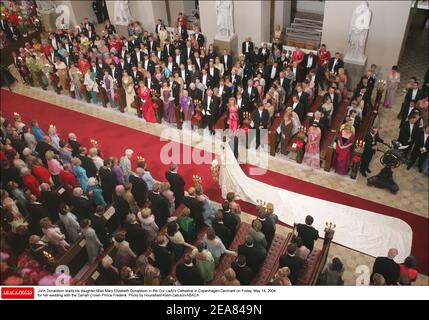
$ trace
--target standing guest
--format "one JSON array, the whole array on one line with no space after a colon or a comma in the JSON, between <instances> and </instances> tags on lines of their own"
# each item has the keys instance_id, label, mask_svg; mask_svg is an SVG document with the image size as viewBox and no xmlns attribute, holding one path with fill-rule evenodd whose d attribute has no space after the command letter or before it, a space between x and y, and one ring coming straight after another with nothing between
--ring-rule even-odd
<instances>
[{"instance_id":1,"label":"standing guest","mask_svg":"<svg viewBox=\"0 0 429 320\"><path fill-rule=\"evenodd\" d=\"M98 98L97 97L98 89L98 85L95 78L96 74L97 73L93 72L90 68L88 68L85 73L84 80L83 84L86 86L86 90L90 93L92 102L94 104L98 104L99 102Z\"/></svg>"},{"instance_id":2,"label":"standing guest","mask_svg":"<svg viewBox=\"0 0 429 320\"><path fill-rule=\"evenodd\" d=\"M307 133L307 137L308 139L307 143L305 147L305 153L304 157L303 162L309 166L313 169L320 169L320 146L321 134L321 130L317 123L313 123L313 124L309 129Z\"/></svg>"},{"instance_id":3,"label":"standing guest","mask_svg":"<svg viewBox=\"0 0 429 320\"><path fill-rule=\"evenodd\" d=\"M95 205L104 207L107 205L103 197L103 193L101 188L99 187L97 179L93 177L92 177L88 179L88 189L87 191L90 198L93 202Z\"/></svg>"},{"instance_id":4,"label":"standing guest","mask_svg":"<svg viewBox=\"0 0 429 320\"><path fill-rule=\"evenodd\" d=\"M48 134L51 140L51 145L58 151L60 148L59 144L60 140L60 139L57 133L56 127L51 125L48 130Z\"/></svg>"},{"instance_id":5,"label":"standing guest","mask_svg":"<svg viewBox=\"0 0 429 320\"><path fill-rule=\"evenodd\" d=\"M247 265L246 257L243 255L239 255L235 261L231 264L231 268L235 271L237 280L239 280L241 285L250 285L252 280L253 279L255 275L251 268Z\"/></svg>"},{"instance_id":6,"label":"standing guest","mask_svg":"<svg viewBox=\"0 0 429 320\"><path fill-rule=\"evenodd\" d=\"M60 162L57 160L55 155L53 151L47 151L46 154L45 159L46 157L49 172L55 185L58 186L60 185L60 181L59 177L60 173L63 169Z\"/></svg>"},{"instance_id":7,"label":"standing guest","mask_svg":"<svg viewBox=\"0 0 429 320\"><path fill-rule=\"evenodd\" d=\"M130 247L130 244L125 240L126 238L124 234L122 233L117 233L114 237L114 245L116 249L117 247L117 253L116 253L114 265L119 269L121 269L126 266L130 266L134 265L134 262L137 256L136 255Z\"/></svg>"},{"instance_id":8,"label":"standing guest","mask_svg":"<svg viewBox=\"0 0 429 320\"><path fill-rule=\"evenodd\" d=\"M388 252L387 257L377 257L375 261L373 266L373 270L371 278L373 278L375 274L379 274L384 277L385 281L386 281L386 285L396 285L399 279L400 275L400 266L393 260L398 254L398 250L394 248L390 248Z\"/></svg>"},{"instance_id":9,"label":"standing guest","mask_svg":"<svg viewBox=\"0 0 429 320\"><path fill-rule=\"evenodd\" d=\"M255 245L263 250L264 254L266 256L267 244L268 246L267 241L264 234L262 232L262 222L256 219L252 223L252 227L250 230L249 235L252 236Z\"/></svg>"},{"instance_id":10,"label":"standing guest","mask_svg":"<svg viewBox=\"0 0 429 320\"><path fill-rule=\"evenodd\" d=\"M97 148L95 147L93 147L89 149L88 153L88 157L93 161L97 171L103 166L104 162L104 160L99 156L99 152Z\"/></svg>"},{"instance_id":11,"label":"standing guest","mask_svg":"<svg viewBox=\"0 0 429 320\"><path fill-rule=\"evenodd\" d=\"M56 226L52 224L51 220L47 217L40 219L40 226L42 229L43 233L51 244L61 247L63 251L66 251L70 246L66 240L65 242L65 235L61 233L60 229Z\"/></svg>"},{"instance_id":12,"label":"standing guest","mask_svg":"<svg viewBox=\"0 0 429 320\"><path fill-rule=\"evenodd\" d=\"M286 253L280 257L279 264L280 268L287 267L290 269L290 278L291 282L293 285L297 284L298 277L304 262L302 259L296 256L296 251L297 247L296 244L292 243L288 245Z\"/></svg>"},{"instance_id":13,"label":"standing guest","mask_svg":"<svg viewBox=\"0 0 429 320\"><path fill-rule=\"evenodd\" d=\"M164 278L170 274L172 267L172 254L168 246L168 238L163 234L157 235L157 237L152 247L153 252L155 257L155 266L160 270L162 278Z\"/></svg>"},{"instance_id":14,"label":"standing guest","mask_svg":"<svg viewBox=\"0 0 429 320\"><path fill-rule=\"evenodd\" d=\"M56 75L57 75L59 80L58 85L58 90L62 90L65 95L69 95L69 91L66 89L67 73L67 67L65 63L63 62L59 56L58 56L54 58L56 59L55 60L54 67L55 65Z\"/></svg>"},{"instance_id":15,"label":"standing guest","mask_svg":"<svg viewBox=\"0 0 429 320\"><path fill-rule=\"evenodd\" d=\"M60 220L63 224L64 225L67 237L69 243L74 244L77 240L79 237L81 230L80 226L77 220L77 217L71 212L69 207L66 205L62 205L59 211L59 218Z\"/></svg>"},{"instance_id":16,"label":"standing guest","mask_svg":"<svg viewBox=\"0 0 429 320\"><path fill-rule=\"evenodd\" d=\"M78 181L73 173L73 169L71 163L67 163L62 167L65 169L60 171L59 178L60 184L62 184L68 192L71 192L74 188L79 187L79 185Z\"/></svg>"},{"instance_id":17,"label":"standing guest","mask_svg":"<svg viewBox=\"0 0 429 320\"><path fill-rule=\"evenodd\" d=\"M183 260L183 263L178 265L176 271L177 278L181 285L202 285L204 284L204 280L203 280L199 271L197 267L193 264L191 256L188 254L186 254Z\"/></svg>"},{"instance_id":18,"label":"standing guest","mask_svg":"<svg viewBox=\"0 0 429 320\"><path fill-rule=\"evenodd\" d=\"M203 242L199 241L196 245L196 248L192 252L191 257L192 257L204 283L206 283L212 280L214 276L215 272L215 262L213 257L209 251L205 248Z\"/></svg>"},{"instance_id":19,"label":"standing guest","mask_svg":"<svg viewBox=\"0 0 429 320\"><path fill-rule=\"evenodd\" d=\"M258 220L261 222L262 226L261 232L264 234L267 242L267 248L270 248L272 242L274 238L276 228L275 224L272 223L272 220L268 219L268 215L266 209L262 206L258 208Z\"/></svg>"},{"instance_id":20,"label":"standing guest","mask_svg":"<svg viewBox=\"0 0 429 320\"><path fill-rule=\"evenodd\" d=\"M155 216L155 221L157 225L161 228L166 225L170 216L169 204L167 199L161 195L161 186L159 182L155 182L152 189L149 193L150 207Z\"/></svg>"},{"instance_id":21,"label":"standing guest","mask_svg":"<svg viewBox=\"0 0 429 320\"><path fill-rule=\"evenodd\" d=\"M212 226L215 231L216 235L220 238L224 245L225 245L228 249L231 244L233 239L233 235L230 229L224 224L223 219L223 212L222 210L218 210L215 215L214 222L213 220Z\"/></svg>"},{"instance_id":22,"label":"standing guest","mask_svg":"<svg viewBox=\"0 0 429 320\"><path fill-rule=\"evenodd\" d=\"M370 132L366 135L365 140L365 145L360 166L360 172L363 177L367 177L366 173L371 173L371 170L369 169L369 165L377 149L377 145L380 141L380 143L384 143L383 139L380 138L378 128L377 126L373 126L373 127Z\"/></svg>"},{"instance_id":23,"label":"standing guest","mask_svg":"<svg viewBox=\"0 0 429 320\"><path fill-rule=\"evenodd\" d=\"M91 227L91 220L89 219L85 219L81 220L80 225L82 229L82 234L84 235L86 242L86 250L87 248L88 259L90 263L94 262L101 253L103 249L103 245L102 244L98 238L96 233L94 229L92 228Z\"/></svg>"},{"instance_id":24,"label":"standing guest","mask_svg":"<svg viewBox=\"0 0 429 320\"><path fill-rule=\"evenodd\" d=\"M144 254L149 245L149 232L142 227L137 219L136 214L131 213L126 216L126 222L124 225L126 232L126 240L129 242L131 250L138 255Z\"/></svg>"},{"instance_id":25,"label":"standing guest","mask_svg":"<svg viewBox=\"0 0 429 320\"><path fill-rule=\"evenodd\" d=\"M112 171L115 175L116 180L116 184L123 185L125 185L126 181L125 183L124 173L121 167L117 158L115 157L111 157L112 165L111 170L112 168Z\"/></svg>"},{"instance_id":26,"label":"standing guest","mask_svg":"<svg viewBox=\"0 0 429 320\"><path fill-rule=\"evenodd\" d=\"M152 213L152 210L149 208L142 208L137 214L137 216L143 229L147 231L149 235L149 241L153 241L156 237L159 230L158 226L155 222L155 217Z\"/></svg>"},{"instance_id":27,"label":"standing guest","mask_svg":"<svg viewBox=\"0 0 429 320\"><path fill-rule=\"evenodd\" d=\"M231 268L228 268L225 272L223 277L222 280L222 285L229 286L236 286L240 285L240 281L238 280L237 280L235 271Z\"/></svg>"},{"instance_id":28,"label":"standing guest","mask_svg":"<svg viewBox=\"0 0 429 320\"><path fill-rule=\"evenodd\" d=\"M73 159L72 157L73 172L79 183L79 184L84 191L85 192L87 191L88 187L88 178L85 169L81 167L82 163L80 159L76 157L74 157Z\"/></svg>"},{"instance_id":29,"label":"standing guest","mask_svg":"<svg viewBox=\"0 0 429 320\"><path fill-rule=\"evenodd\" d=\"M167 82L164 82L161 89L161 94L163 102L164 116L164 120L169 123L175 123L177 122L176 117L176 108L172 91Z\"/></svg>"},{"instance_id":30,"label":"standing guest","mask_svg":"<svg viewBox=\"0 0 429 320\"><path fill-rule=\"evenodd\" d=\"M395 65L389 73L387 77L387 81L386 92L383 106L387 108L392 108L393 104L394 106L394 101L397 89L400 83L400 74L398 71L398 67Z\"/></svg>"},{"instance_id":31,"label":"standing guest","mask_svg":"<svg viewBox=\"0 0 429 320\"><path fill-rule=\"evenodd\" d=\"M31 123L31 129L37 141L37 142L42 141L45 136L46 136L42 129L40 128L37 120L32 120Z\"/></svg>"},{"instance_id":32,"label":"standing guest","mask_svg":"<svg viewBox=\"0 0 429 320\"><path fill-rule=\"evenodd\" d=\"M114 87L114 80L107 69L105 69L104 72L103 83L102 85L106 92L109 102L111 108L115 108Z\"/></svg>"},{"instance_id":33,"label":"standing guest","mask_svg":"<svg viewBox=\"0 0 429 320\"><path fill-rule=\"evenodd\" d=\"M218 264L220 259L223 254L230 254L236 256L237 256L237 253L233 251L227 250L221 240L216 234L213 228L209 228L204 238L204 242L206 246L208 251L210 251L210 252L215 260L215 263Z\"/></svg>"},{"instance_id":34,"label":"standing guest","mask_svg":"<svg viewBox=\"0 0 429 320\"><path fill-rule=\"evenodd\" d=\"M290 142L292 138L292 128L293 130L292 113L290 112L285 112L284 118L280 125L279 130L280 128L281 153L286 156L289 152L288 147Z\"/></svg>"},{"instance_id":35,"label":"standing guest","mask_svg":"<svg viewBox=\"0 0 429 320\"><path fill-rule=\"evenodd\" d=\"M309 255L310 254L310 250L304 245L301 238L300 237L296 237L294 242L298 245L297 246L296 256L300 257L301 259L305 261Z\"/></svg>"},{"instance_id":36,"label":"standing guest","mask_svg":"<svg viewBox=\"0 0 429 320\"><path fill-rule=\"evenodd\" d=\"M408 171L414 164L417 159L418 159L418 168L419 172L423 172L422 171L423 164L426 159L428 155L429 145L429 127L427 124L426 127L422 130L418 130L416 133L414 146L411 153L411 157L407 167Z\"/></svg>"},{"instance_id":37,"label":"standing guest","mask_svg":"<svg viewBox=\"0 0 429 320\"><path fill-rule=\"evenodd\" d=\"M194 243L197 236L196 224L195 223L194 219L190 216L191 212L190 209L185 207L182 212L178 220L178 224L185 240L188 243Z\"/></svg>"},{"instance_id":38,"label":"standing guest","mask_svg":"<svg viewBox=\"0 0 429 320\"><path fill-rule=\"evenodd\" d=\"M346 124L339 134L337 140L336 151L334 157L334 164L335 172L341 175L345 175L348 173L350 165L352 154L352 147L355 141L355 137L352 132L352 125Z\"/></svg>"},{"instance_id":39,"label":"standing guest","mask_svg":"<svg viewBox=\"0 0 429 320\"><path fill-rule=\"evenodd\" d=\"M103 167L100 168L99 173L98 172L99 176L103 197L106 203L108 204L112 203L113 195L115 191L115 189L118 183L117 182L117 178L115 173L112 169L113 165L112 159L106 159L105 158Z\"/></svg>"},{"instance_id":40,"label":"standing guest","mask_svg":"<svg viewBox=\"0 0 429 320\"><path fill-rule=\"evenodd\" d=\"M134 101L135 94L133 78L129 75L127 70L125 69L123 70L122 83L122 87L124 88L125 92L126 100L127 112L134 114L136 113L136 110L131 106Z\"/></svg>"},{"instance_id":41,"label":"standing guest","mask_svg":"<svg viewBox=\"0 0 429 320\"><path fill-rule=\"evenodd\" d=\"M418 272L416 269L416 259L414 256L410 256L405 259L404 263L400 264L400 276L406 278L409 282L410 284L416 281L418 277Z\"/></svg>"},{"instance_id":42,"label":"standing guest","mask_svg":"<svg viewBox=\"0 0 429 320\"><path fill-rule=\"evenodd\" d=\"M126 183L130 182L129 181L129 177L132 173L132 169L131 158L134 152L132 149L127 149L126 148L125 153L120 159L119 164L122 170L125 182Z\"/></svg>"},{"instance_id":43,"label":"standing guest","mask_svg":"<svg viewBox=\"0 0 429 320\"><path fill-rule=\"evenodd\" d=\"M420 128L419 129L418 119L416 115L415 114L411 114L408 118L408 120L403 122L400 127L400 130L398 140L403 146L408 146L404 151L406 157L412 148L414 144L416 136Z\"/></svg>"},{"instance_id":44,"label":"standing guest","mask_svg":"<svg viewBox=\"0 0 429 320\"><path fill-rule=\"evenodd\" d=\"M258 274L266 257L266 249L265 251L261 248L255 245L253 238L248 234L245 239L245 243L238 247L238 255L245 255L247 263L254 273Z\"/></svg>"},{"instance_id":45,"label":"standing guest","mask_svg":"<svg viewBox=\"0 0 429 320\"><path fill-rule=\"evenodd\" d=\"M99 207L96 207L95 211L90 217L91 222L91 226L94 230L98 238L103 245L105 247L111 243L110 235L109 235L103 215L105 211L103 207L97 206Z\"/></svg>"},{"instance_id":46,"label":"standing guest","mask_svg":"<svg viewBox=\"0 0 429 320\"><path fill-rule=\"evenodd\" d=\"M239 126L239 108L237 104L236 105L235 97L234 99L233 97L229 99L228 104L228 118L227 123L230 130L234 133L238 132Z\"/></svg>"},{"instance_id":47,"label":"standing guest","mask_svg":"<svg viewBox=\"0 0 429 320\"><path fill-rule=\"evenodd\" d=\"M141 102L141 108L142 114L145 120L150 123L156 123L157 121L153 105L150 89L147 88L144 82L145 81L140 81L139 86L137 93L140 98Z\"/></svg>"},{"instance_id":48,"label":"standing guest","mask_svg":"<svg viewBox=\"0 0 429 320\"><path fill-rule=\"evenodd\" d=\"M180 99L180 110L183 115L183 121L187 122L188 125L192 120L192 117L195 111L195 107L193 99L189 95L189 94L188 90L183 90L182 95Z\"/></svg>"},{"instance_id":49,"label":"standing guest","mask_svg":"<svg viewBox=\"0 0 429 320\"><path fill-rule=\"evenodd\" d=\"M343 264L339 258L336 257L332 259L332 262L327 264L325 268L322 272L318 280L318 284L328 286L339 286L344 285L344 280L343 282L342 276L344 271Z\"/></svg>"},{"instance_id":50,"label":"standing guest","mask_svg":"<svg viewBox=\"0 0 429 320\"><path fill-rule=\"evenodd\" d=\"M137 203L138 207L143 208L145 205L148 193L148 187L146 183L142 178L144 174L145 170L141 168L137 168L135 174L130 175L129 180L132 186L131 191Z\"/></svg>"},{"instance_id":51,"label":"standing guest","mask_svg":"<svg viewBox=\"0 0 429 320\"><path fill-rule=\"evenodd\" d=\"M77 136L73 133L69 133L68 136L68 143L70 144L72 151L72 156L75 157L79 155L80 151L81 150L79 150L81 146L79 142L77 140Z\"/></svg>"},{"instance_id":52,"label":"standing guest","mask_svg":"<svg viewBox=\"0 0 429 320\"><path fill-rule=\"evenodd\" d=\"M296 229L298 233L298 237L301 238L302 242L310 251L310 252L313 250L314 246L314 242L319 238L319 234L317 230L312 225L314 221L314 219L312 216L308 215L305 219L305 224L297 224Z\"/></svg>"},{"instance_id":53,"label":"standing guest","mask_svg":"<svg viewBox=\"0 0 429 320\"><path fill-rule=\"evenodd\" d=\"M183 178L178 174L178 165L173 163L169 165L169 170L165 175L167 180L170 184L175 197L175 205L176 209L183 203L184 193L185 182Z\"/></svg>"}]
</instances>

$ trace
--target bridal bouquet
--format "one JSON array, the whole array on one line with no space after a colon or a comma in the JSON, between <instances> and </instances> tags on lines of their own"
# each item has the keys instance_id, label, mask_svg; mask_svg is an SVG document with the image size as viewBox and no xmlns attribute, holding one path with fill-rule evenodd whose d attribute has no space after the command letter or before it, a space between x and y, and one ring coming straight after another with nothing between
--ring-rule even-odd
<instances>
[{"instance_id":1,"label":"bridal bouquet","mask_svg":"<svg viewBox=\"0 0 429 320\"><path fill-rule=\"evenodd\" d=\"M220 167L219 163L217 159L215 159L212 161L211 168L211 173L214 180L217 181L219 180L219 175Z\"/></svg>"}]
</instances>

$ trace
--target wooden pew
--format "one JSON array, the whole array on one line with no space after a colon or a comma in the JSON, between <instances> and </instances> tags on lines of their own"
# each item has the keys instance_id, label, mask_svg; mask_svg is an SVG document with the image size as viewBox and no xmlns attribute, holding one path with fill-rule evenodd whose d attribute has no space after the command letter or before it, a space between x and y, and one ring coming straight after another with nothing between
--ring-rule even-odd
<instances>
[{"instance_id":1,"label":"wooden pew","mask_svg":"<svg viewBox=\"0 0 429 320\"><path fill-rule=\"evenodd\" d=\"M325 236L323 245L322 249L314 248L306 260L298 278L297 283L299 285L316 285L319 277L325 266L329 252L330 247L333 237L335 231L331 228L326 227L325 230Z\"/></svg>"},{"instance_id":2,"label":"wooden pew","mask_svg":"<svg viewBox=\"0 0 429 320\"><path fill-rule=\"evenodd\" d=\"M291 232L285 237L281 236L277 234L275 236L272 243L267 255L266 259L258 275L251 283L251 285L267 285L271 281L278 269L279 264L279 260L286 250L288 245L292 238L293 232Z\"/></svg>"},{"instance_id":3,"label":"wooden pew","mask_svg":"<svg viewBox=\"0 0 429 320\"><path fill-rule=\"evenodd\" d=\"M216 270L213 280L208 283L211 285L220 285L225 271L230 267L232 262L235 261L236 257L229 254L224 254L221 258ZM245 239L251 229L251 225L246 223L242 222L228 250L237 251L239 246L245 242Z\"/></svg>"},{"instance_id":4,"label":"wooden pew","mask_svg":"<svg viewBox=\"0 0 429 320\"><path fill-rule=\"evenodd\" d=\"M86 247L86 241L84 237L85 236L81 236L66 252L59 257L55 259L55 263L54 263L56 267L63 265L68 267L70 271L70 274L73 278L88 262L88 257Z\"/></svg>"}]
</instances>

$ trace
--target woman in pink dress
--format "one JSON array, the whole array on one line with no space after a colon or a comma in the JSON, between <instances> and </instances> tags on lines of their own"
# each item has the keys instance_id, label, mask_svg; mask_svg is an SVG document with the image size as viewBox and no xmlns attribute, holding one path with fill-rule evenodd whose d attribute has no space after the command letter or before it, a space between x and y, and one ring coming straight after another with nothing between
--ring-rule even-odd
<instances>
[{"instance_id":1,"label":"woman in pink dress","mask_svg":"<svg viewBox=\"0 0 429 320\"><path fill-rule=\"evenodd\" d=\"M305 149L305 154L303 160L303 162L309 166L314 169L320 169L320 151L321 129L316 124L309 127L307 135L308 140Z\"/></svg>"},{"instance_id":2,"label":"woman in pink dress","mask_svg":"<svg viewBox=\"0 0 429 320\"><path fill-rule=\"evenodd\" d=\"M237 105L236 104L235 98L230 98L228 102L228 114L229 112L228 121L228 125L234 134L235 133L238 131L239 127L239 117L238 113L239 109Z\"/></svg>"},{"instance_id":3,"label":"woman in pink dress","mask_svg":"<svg viewBox=\"0 0 429 320\"><path fill-rule=\"evenodd\" d=\"M151 95L151 91L145 85L143 81L142 80L139 84L140 87L137 91L139 98L140 96L141 102L141 106L142 114L144 118L147 122L154 123L158 122L157 121L154 109Z\"/></svg>"},{"instance_id":4,"label":"woman in pink dress","mask_svg":"<svg viewBox=\"0 0 429 320\"><path fill-rule=\"evenodd\" d=\"M349 169L352 155L352 147L355 141L355 137L352 132L351 126L347 124L341 131L337 137L337 141L336 150L334 155L334 159L333 163L334 163L335 172L341 175L346 175Z\"/></svg>"}]
</instances>

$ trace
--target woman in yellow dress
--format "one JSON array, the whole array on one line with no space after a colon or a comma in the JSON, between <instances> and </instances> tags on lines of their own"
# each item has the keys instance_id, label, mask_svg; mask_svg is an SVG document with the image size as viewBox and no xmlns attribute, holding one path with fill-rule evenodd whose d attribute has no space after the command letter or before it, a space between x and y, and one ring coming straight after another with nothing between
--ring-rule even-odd
<instances>
[{"instance_id":1,"label":"woman in yellow dress","mask_svg":"<svg viewBox=\"0 0 429 320\"><path fill-rule=\"evenodd\" d=\"M136 114L137 110L133 108L132 108L131 104L133 103L135 95L134 84L132 77L128 75L128 73L125 69L123 72L122 81L122 85L125 91L126 97L127 112L134 114Z\"/></svg>"}]
</instances>

